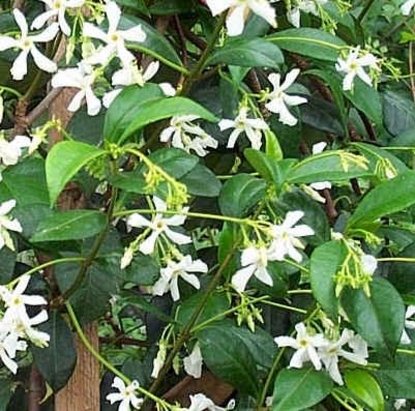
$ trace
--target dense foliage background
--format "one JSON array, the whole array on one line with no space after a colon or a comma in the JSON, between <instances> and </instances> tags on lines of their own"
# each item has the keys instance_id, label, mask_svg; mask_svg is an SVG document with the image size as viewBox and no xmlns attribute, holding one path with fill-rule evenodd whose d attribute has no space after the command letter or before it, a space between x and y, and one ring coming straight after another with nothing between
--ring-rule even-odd
<instances>
[{"instance_id":1,"label":"dense foliage background","mask_svg":"<svg viewBox=\"0 0 415 411\"><path fill-rule=\"evenodd\" d=\"M53 395L66 386L77 360L75 334L102 366L101 410L161 409L201 411L222 409L287 411L304 410L408 410L415 405L415 319L415 170L415 86L413 77L414 1L269 0L42 0L8 1L0 1L0 295L2 303L0 327L0 410L54 410ZM42 405L29 402L35 369L45 385ZM94 349L81 328L90 323L99 323L100 351Z\"/></svg>"}]
</instances>

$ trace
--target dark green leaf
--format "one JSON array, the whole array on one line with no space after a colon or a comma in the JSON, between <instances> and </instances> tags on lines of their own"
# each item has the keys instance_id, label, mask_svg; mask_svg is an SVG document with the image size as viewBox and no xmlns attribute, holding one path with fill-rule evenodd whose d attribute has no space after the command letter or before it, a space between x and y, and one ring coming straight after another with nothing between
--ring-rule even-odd
<instances>
[{"instance_id":1,"label":"dark green leaf","mask_svg":"<svg viewBox=\"0 0 415 411\"><path fill-rule=\"evenodd\" d=\"M343 289L341 296L341 304L355 330L364 338L369 345L386 355L393 356L402 334L404 322L405 311L405 307L401 297L394 287L386 280L380 277L375 276L370 286L371 297L367 296L362 289L355 289L347 288Z\"/></svg>"},{"instance_id":2,"label":"dark green leaf","mask_svg":"<svg viewBox=\"0 0 415 411\"><path fill-rule=\"evenodd\" d=\"M373 222L381 217L403 210L414 204L415 204L415 171L409 171L399 175L393 179L382 182L367 194L362 200L348 222L348 227L351 228L359 227L362 223Z\"/></svg>"},{"instance_id":3,"label":"dark green leaf","mask_svg":"<svg viewBox=\"0 0 415 411\"><path fill-rule=\"evenodd\" d=\"M99 211L91 210L69 210L71 211L60 212L56 212L48 217L43 221L39 225L31 240L33 242L56 241L60 241L82 239L93 236L105 228L107 222L105 214Z\"/></svg>"},{"instance_id":4,"label":"dark green leaf","mask_svg":"<svg viewBox=\"0 0 415 411\"><path fill-rule=\"evenodd\" d=\"M11 397L13 393L14 389L14 383L11 379L1 378L0 381L0 411L6 411Z\"/></svg>"},{"instance_id":5,"label":"dark green leaf","mask_svg":"<svg viewBox=\"0 0 415 411\"><path fill-rule=\"evenodd\" d=\"M50 338L49 346L45 348L32 347L31 350L33 354L35 362L42 375L55 392L64 387L71 376L76 363L76 349L73 334L66 322L57 310L52 310L49 314L49 320L45 323L39 326L40 330L49 334Z\"/></svg>"},{"instance_id":6,"label":"dark green leaf","mask_svg":"<svg viewBox=\"0 0 415 411\"><path fill-rule=\"evenodd\" d=\"M297 411L304 410L322 401L326 396L330 394L333 384L331 378L323 371L316 371L313 369L309 368L300 370L286 369L280 371L275 381L273 397L272 411Z\"/></svg>"},{"instance_id":7,"label":"dark green leaf","mask_svg":"<svg viewBox=\"0 0 415 411\"><path fill-rule=\"evenodd\" d=\"M134 257L131 263L128 267L123 270L124 278L125 282L130 282L139 285L153 285L160 275L160 267L152 257L144 255L139 255Z\"/></svg>"},{"instance_id":8,"label":"dark green leaf","mask_svg":"<svg viewBox=\"0 0 415 411\"><path fill-rule=\"evenodd\" d=\"M233 177L224 184L219 196L219 205L221 212L225 215L239 218L247 216L251 210L260 200L264 198L266 185L264 181L247 174L240 174Z\"/></svg>"},{"instance_id":9,"label":"dark green leaf","mask_svg":"<svg viewBox=\"0 0 415 411\"><path fill-rule=\"evenodd\" d=\"M230 38L221 48L214 51L206 63L207 65L224 64L247 67L277 67L284 62L284 58L278 46L270 42L260 38L243 38Z\"/></svg>"},{"instance_id":10,"label":"dark green leaf","mask_svg":"<svg viewBox=\"0 0 415 411\"><path fill-rule=\"evenodd\" d=\"M50 204L54 205L58 196L66 184L80 169L95 159L106 154L104 150L94 146L79 142L71 141L64 141L53 146L46 159L45 169L46 171L46 177L50 200Z\"/></svg>"},{"instance_id":11,"label":"dark green leaf","mask_svg":"<svg viewBox=\"0 0 415 411\"><path fill-rule=\"evenodd\" d=\"M231 322L225 321L224 322L210 325L204 328L196 334L200 345L203 358L208 368L215 374L225 381L231 384L243 392L256 396L259 390L259 383L256 370L256 365L254 357L245 341L246 335L241 333L238 327L233 326Z\"/></svg>"},{"instance_id":12,"label":"dark green leaf","mask_svg":"<svg viewBox=\"0 0 415 411\"><path fill-rule=\"evenodd\" d=\"M221 190L222 186L220 182L215 175L210 169L199 163L194 168L181 178L180 177L180 182L185 184L190 195L204 197L217 197Z\"/></svg>"},{"instance_id":13,"label":"dark green leaf","mask_svg":"<svg viewBox=\"0 0 415 411\"><path fill-rule=\"evenodd\" d=\"M390 90L386 90L382 95L383 99L383 121L386 128L391 134L395 136L400 134L409 129L415 128L415 105L412 99L406 96Z\"/></svg>"},{"instance_id":14,"label":"dark green leaf","mask_svg":"<svg viewBox=\"0 0 415 411\"><path fill-rule=\"evenodd\" d=\"M268 40L278 45L281 49L309 57L329 61L336 61L339 56L339 51L347 45L343 40L327 32L318 29L310 28L300 28L298 29L289 29L278 32L267 37Z\"/></svg>"}]
</instances>

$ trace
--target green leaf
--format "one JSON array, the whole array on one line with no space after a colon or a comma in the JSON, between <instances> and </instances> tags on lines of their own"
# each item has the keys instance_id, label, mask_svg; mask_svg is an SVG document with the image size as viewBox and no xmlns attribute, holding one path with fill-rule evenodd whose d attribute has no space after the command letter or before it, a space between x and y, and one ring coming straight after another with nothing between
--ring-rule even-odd
<instances>
[{"instance_id":1,"label":"green leaf","mask_svg":"<svg viewBox=\"0 0 415 411\"><path fill-rule=\"evenodd\" d=\"M16 199L17 207L29 205L36 203L41 204L49 204L49 196L46 183L45 166L43 159L37 158L28 158L13 166L8 166L2 173L2 181L0 184L6 186L12 198Z\"/></svg>"},{"instance_id":2,"label":"green leaf","mask_svg":"<svg viewBox=\"0 0 415 411\"><path fill-rule=\"evenodd\" d=\"M387 90L382 94L383 100L383 119L385 127L392 135L396 136L409 129L415 128L415 105L412 99L405 94L400 94L391 90Z\"/></svg>"},{"instance_id":3,"label":"green leaf","mask_svg":"<svg viewBox=\"0 0 415 411\"><path fill-rule=\"evenodd\" d=\"M0 381L0 411L7 411L8 405L11 397L12 397L15 386L15 384L11 379L1 378Z\"/></svg>"},{"instance_id":4,"label":"green leaf","mask_svg":"<svg viewBox=\"0 0 415 411\"><path fill-rule=\"evenodd\" d=\"M292 183L310 183L322 181L343 181L351 178L368 176L372 175L371 174L364 165L359 166L354 163L347 162L347 166L342 163L342 155L345 153L341 151L330 151L308 157L291 168L286 180Z\"/></svg>"},{"instance_id":5,"label":"green leaf","mask_svg":"<svg viewBox=\"0 0 415 411\"><path fill-rule=\"evenodd\" d=\"M181 178L179 181L185 184L190 195L202 197L217 197L221 190L222 186L221 182L217 179L216 175L207 167L199 163L194 168Z\"/></svg>"},{"instance_id":6,"label":"green leaf","mask_svg":"<svg viewBox=\"0 0 415 411\"><path fill-rule=\"evenodd\" d=\"M71 141L64 141L54 145L47 156L45 165L46 177L50 200L50 204L54 205L61 191L74 175L83 167L95 159L106 154L106 151L94 146L79 142Z\"/></svg>"},{"instance_id":7,"label":"green leaf","mask_svg":"<svg viewBox=\"0 0 415 411\"><path fill-rule=\"evenodd\" d=\"M149 101L161 98L163 95L161 88L156 85L151 83L147 83L142 87L134 86L126 87L115 99L106 113L103 131L104 140L111 142L117 142L133 120L143 104Z\"/></svg>"},{"instance_id":8,"label":"green leaf","mask_svg":"<svg viewBox=\"0 0 415 411\"><path fill-rule=\"evenodd\" d=\"M357 78L354 82L354 86L353 91L344 91L345 96L348 98L357 109L361 111L372 121L377 125L381 126L383 121L383 117L381 97L376 89Z\"/></svg>"},{"instance_id":9,"label":"green leaf","mask_svg":"<svg viewBox=\"0 0 415 411\"><path fill-rule=\"evenodd\" d=\"M125 281L139 285L153 285L160 276L160 267L152 257L145 255L139 255L134 257L130 265L121 271L123 272Z\"/></svg>"},{"instance_id":10,"label":"green leaf","mask_svg":"<svg viewBox=\"0 0 415 411\"><path fill-rule=\"evenodd\" d=\"M239 174L226 181L219 195L219 206L223 215L240 218L248 215L251 210L260 200L264 198L266 185L264 181L247 174Z\"/></svg>"},{"instance_id":11,"label":"green leaf","mask_svg":"<svg viewBox=\"0 0 415 411\"><path fill-rule=\"evenodd\" d=\"M107 221L105 214L99 211L91 210L69 210L71 211L56 212L48 217L40 223L36 231L30 240L33 242L56 241L60 241L82 239L93 236L103 230L106 226Z\"/></svg>"},{"instance_id":12,"label":"green leaf","mask_svg":"<svg viewBox=\"0 0 415 411\"><path fill-rule=\"evenodd\" d=\"M309 368L296 370L290 369L284 369L280 371L275 381L273 397L272 411L297 411L304 410L322 401L326 396L330 394L333 384L331 378L324 372Z\"/></svg>"},{"instance_id":13,"label":"green leaf","mask_svg":"<svg viewBox=\"0 0 415 411\"><path fill-rule=\"evenodd\" d=\"M269 130L265 130L264 132L266 143L265 153L268 158L274 161L279 161L283 159L283 153L279 142L277 137L273 131Z\"/></svg>"},{"instance_id":14,"label":"green leaf","mask_svg":"<svg viewBox=\"0 0 415 411\"><path fill-rule=\"evenodd\" d=\"M367 371L359 369L350 369L344 371L344 378L346 386L354 395L365 403L373 411L384 411L384 397L382 391L377 382Z\"/></svg>"},{"instance_id":15,"label":"green leaf","mask_svg":"<svg viewBox=\"0 0 415 411\"><path fill-rule=\"evenodd\" d=\"M52 310L49 314L49 320L45 323L39 326L40 330L50 335L50 341L48 346L44 348L40 348L32 346L31 350L33 354L34 360L40 372L45 379L55 392L64 387L71 376L76 363L76 348L72 332L65 321L57 310Z\"/></svg>"},{"instance_id":16,"label":"green leaf","mask_svg":"<svg viewBox=\"0 0 415 411\"><path fill-rule=\"evenodd\" d=\"M375 360L376 362L380 362L380 367L372 371L373 376L377 379L381 386L384 395L393 398L398 398L415 399L415 391L413 388L415 384L415 358L411 355L397 353L393 361L385 361L384 357ZM410 349L414 349L412 345Z\"/></svg>"},{"instance_id":17,"label":"green leaf","mask_svg":"<svg viewBox=\"0 0 415 411\"><path fill-rule=\"evenodd\" d=\"M284 62L284 58L278 46L270 42L260 38L231 38L227 40L223 47L214 51L205 65L225 64L246 67L277 67Z\"/></svg>"},{"instance_id":18,"label":"green leaf","mask_svg":"<svg viewBox=\"0 0 415 411\"><path fill-rule=\"evenodd\" d=\"M256 396L259 391L259 382L258 380L255 360L245 340L248 337L229 321L225 321L207 326L197 333L197 337L199 342L203 358L208 368L215 374L225 381L231 384L242 392Z\"/></svg>"},{"instance_id":19,"label":"green leaf","mask_svg":"<svg viewBox=\"0 0 415 411\"><path fill-rule=\"evenodd\" d=\"M298 54L317 59L328 61L336 61L339 56L339 53L341 49L347 46L345 42L339 38L331 34L318 29L310 28L301 28L297 29L289 29L278 32L267 37L268 40L278 45L281 49Z\"/></svg>"},{"instance_id":20,"label":"green leaf","mask_svg":"<svg viewBox=\"0 0 415 411\"><path fill-rule=\"evenodd\" d=\"M338 241L330 241L316 248L312 254L310 260L310 279L313 295L326 313L330 316L332 320L337 321L338 313L338 299L335 295L335 288L336 284L334 278L340 266L343 262L347 251L342 243Z\"/></svg>"},{"instance_id":21,"label":"green leaf","mask_svg":"<svg viewBox=\"0 0 415 411\"><path fill-rule=\"evenodd\" d=\"M196 7L195 6L195 0L156 0L150 7L151 14L158 15L172 15L187 12L187 13L191 12L195 12Z\"/></svg>"},{"instance_id":22,"label":"green leaf","mask_svg":"<svg viewBox=\"0 0 415 411\"><path fill-rule=\"evenodd\" d=\"M185 70L179 57L175 50L164 35L145 21L134 16L124 14L119 25L119 29L128 29L139 24L141 25L146 35L145 41L138 43L136 42L128 44L128 48L140 51L154 57L161 62L170 66L169 62L176 66L177 69L182 69L184 73L187 70Z\"/></svg>"},{"instance_id":23,"label":"green leaf","mask_svg":"<svg viewBox=\"0 0 415 411\"><path fill-rule=\"evenodd\" d=\"M406 209L415 203L415 171L409 171L399 175L393 179L382 182L368 193L361 201L348 222L348 227L353 228L358 227L364 223L373 222L381 217Z\"/></svg>"},{"instance_id":24,"label":"green leaf","mask_svg":"<svg viewBox=\"0 0 415 411\"><path fill-rule=\"evenodd\" d=\"M405 307L401 297L394 287L386 280L380 277L375 276L370 286L371 297L367 296L362 289L358 289L344 288L341 294L341 304L355 330L365 339L368 344L377 350L388 356L393 357L394 353L402 335L405 313Z\"/></svg>"},{"instance_id":25,"label":"green leaf","mask_svg":"<svg viewBox=\"0 0 415 411\"><path fill-rule=\"evenodd\" d=\"M17 253L13 251L6 247L3 247L0 251L0 261L2 262L0 266L0 284L3 285L8 284L12 280L16 261Z\"/></svg>"},{"instance_id":26,"label":"green leaf","mask_svg":"<svg viewBox=\"0 0 415 411\"><path fill-rule=\"evenodd\" d=\"M402 261L392 261L389 266L388 273L388 279L395 287L400 293L412 294L415 290L415 264ZM413 258L415 254L415 242L404 248L404 250L395 256L398 258Z\"/></svg>"},{"instance_id":27,"label":"green leaf","mask_svg":"<svg viewBox=\"0 0 415 411\"><path fill-rule=\"evenodd\" d=\"M212 122L216 122L218 119L213 114L197 103L190 99L183 97L163 97L155 99L149 100L141 104L139 110L134 109L135 114L133 118L122 135L117 140L118 144L122 143L130 136L145 126L157 121L175 116L189 115L193 115Z\"/></svg>"}]
</instances>

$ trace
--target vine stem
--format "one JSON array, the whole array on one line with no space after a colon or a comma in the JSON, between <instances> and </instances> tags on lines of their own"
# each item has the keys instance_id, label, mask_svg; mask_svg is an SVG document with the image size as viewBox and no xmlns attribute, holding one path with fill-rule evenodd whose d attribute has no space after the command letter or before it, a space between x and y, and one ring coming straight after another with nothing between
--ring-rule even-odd
<instances>
[{"instance_id":1,"label":"vine stem","mask_svg":"<svg viewBox=\"0 0 415 411\"><path fill-rule=\"evenodd\" d=\"M214 290L224 270L231 260L233 256L233 252L237 245L238 244L234 244L233 250L231 250L223 261L215 275L209 284L207 289L201 298L199 303L183 330L179 337L176 341L157 377L149 388L149 391L154 394L160 386L171 366L177 354L183 345L188 339L191 333L193 327L205 306L206 303L211 294Z\"/></svg>"},{"instance_id":2,"label":"vine stem","mask_svg":"<svg viewBox=\"0 0 415 411\"><path fill-rule=\"evenodd\" d=\"M90 353L95 358L104 366L115 375L124 381L125 384L130 385L132 381L121 372L99 353L95 349L90 342L83 331L81 327L74 311L69 301L66 301L65 304L67 311L75 330L83 344ZM138 385L137 391L156 402L160 403L166 407L167 403L150 392Z\"/></svg>"},{"instance_id":3,"label":"vine stem","mask_svg":"<svg viewBox=\"0 0 415 411\"><path fill-rule=\"evenodd\" d=\"M368 1L362 11L359 15L357 19L360 24L364 19L368 13L373 4L374 4L375 0L368 0Z\"/></svg>"},{"instance_id":4,"label":"vine stem","mask_svg":"<svg viewBox=\"0 0 415 411\"><path fill-rule=\"evenodd\" d=\"M183 95L187 93L190 89L193 83L202 71L209 57L215 46L217 40L219 36L225 22L227 13L222 13L219 18L211 37L206 47L203 51L195 67L190 73L188 77L184 83L182 88L179 94Z\"/></svg>"},{"instance_id":5,"label":"vine stem","mask_svg":"<svg viewBox=\"0 0 415 411\"><path fill-rule=\"evenodd\" d=\"M59 264L71 262L77 262L84 261L86 257L66 257L68 258L63 258L50 261L35 267L27 271L23 274L21 275L31 275L47 267ZM20 280L21 276L19 276L9 283L10 286L13 286Z\"/></svg>"}]
</instances>

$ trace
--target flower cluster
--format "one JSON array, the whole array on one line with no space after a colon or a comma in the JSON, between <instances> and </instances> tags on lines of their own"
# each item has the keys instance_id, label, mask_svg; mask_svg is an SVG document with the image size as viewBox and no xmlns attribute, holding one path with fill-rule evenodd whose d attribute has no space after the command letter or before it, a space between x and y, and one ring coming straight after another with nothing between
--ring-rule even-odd
<instances>
[{"instance_id":1,"label":"flower cluster","mask_svg":"<svg viewBox=\"0 0 415 411\"><path fill-rule=\"evenodd\" d=\"M314 329L301 322L295 326L296 334L296 338L285 336L276 337L274 340L279 347L291 347L296 350L290 361L289 367L296 368L302 368L305 363L311 362L316 370L321 370L323 365L333 380L339 385L343 385L343 380L339 368L339 362L341 358L360 365L367 365L368 350L366 342L352 330L344 329L339 338L335 339L327 338L321 333L316 333ZM346 344L351 351L343 348Z\"/></svg>"},{"instance_id":2,"label":"flower cluster","mask_svg":"<svg viewBox=\"0 0 415 411\"><path fill-rule=\"evenodd\" d=\"M24 294L30 280L30 275L22 275L14 288L5 286L0 286L0 298L4 306L4 311L0 323L0 358L3 363L11 372L15 374L18 368L18 364L15 360L18 351L24 352L27 348L27 340L38 347L44 347L48 345L50 339L50 335L33 327L47 321L48 317L47 311L43 309L36 315L32 317L29 316L26 306L40 306L47 305L47 301L41 296Z\"/></svg>"},{"instance_id":3,"label":"flower cluster","mask_svg":"<svg viewBox=\"0 0 415 411\"><path fill-rule=\"evenodd\" d=\"M249 280L253 275L262 282L268 285L272 285L273 281L267 269L268 261L283 261L287 256L298 262L302 262L302 255L296 248L305 248L299 238L301 237L314 235L314 230L305 224L295 225L305 214L301 211L289 211L283 222L278 225L272 225L269 229L269 234L272 240L268 247L262 246L250 246L243 251L241 257L241 262L242 268L236 272L232 278L232 284L238 292L244 291Z\"/></svg>"}]
</instances>

